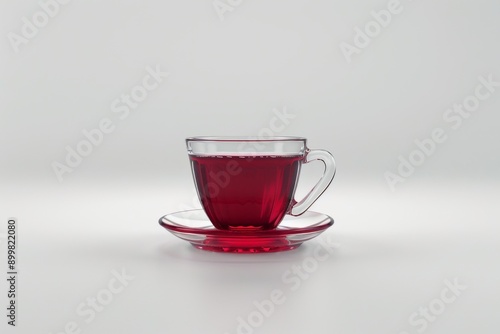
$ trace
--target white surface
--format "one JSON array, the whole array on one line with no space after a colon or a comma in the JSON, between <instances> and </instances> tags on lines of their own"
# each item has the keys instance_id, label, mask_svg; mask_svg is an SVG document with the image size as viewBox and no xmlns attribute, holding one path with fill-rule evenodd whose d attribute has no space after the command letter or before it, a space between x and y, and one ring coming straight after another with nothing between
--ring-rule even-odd
<instances>
[{"instance_id":1,"label":"white surface","mask_svg":"<svg viewBox=\"0 0 500 334\"><path fill-rule=\"evenodd\" d=\"M282 275L294 265L301 265L319 245L318 240L308 242L296 251L275 254L245 255L210 253L197 250L160 227L156 221L162 214L176 210L180 200L191 196L185 187L142 187L136 184L128 186L88 187L81 185L78 193L59 188L10 190L11 198L2 198L12 212L19 212L20 236L20 273L19 326L16 330L23 333L57 333L70 321L76 321L86 333L237 333L237 316L247 317L255 308L253 302L268 298L273 289L283 290L286 299L255 333L401 333L417 333L417 327L409 325L408 316L439 296L446 279L457 280L468 288L426 329L425 333L495 333L500 325L496 312L499 306L500 290L499 244L500 220L498 184L456 183L452 185L435 183L408 186L395 195L383 187L339 181L313 206L314 210L332 214L336 224L319 238L330 239L336 244L333 254L293 291L291 282L282 281ZM75 312L78 305L108 286L112 270L123 268L136 278L89 324ZM23 203L12 200L23 196Z\"/></svg>"}]
</instances>

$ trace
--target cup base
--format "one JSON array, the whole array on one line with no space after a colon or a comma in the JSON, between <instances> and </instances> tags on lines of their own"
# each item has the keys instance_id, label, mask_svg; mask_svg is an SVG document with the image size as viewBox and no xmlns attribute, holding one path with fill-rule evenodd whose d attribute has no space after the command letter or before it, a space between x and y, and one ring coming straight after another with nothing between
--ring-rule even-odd
<instances>
[{"instance_id":1,"label":"cup base","mask_svg":"<svg viewBox=\"0 0 500 334\"><path fill-rule=\"evenodd\" d=\"M263 253L278 252L292 250L300 246L300 244L295 244L291 245L285 236L277 237L248 237L243 239L237 238L237 239L229 237L230 238L221 237L215 238L211 237L204 240L203 245L193 243L194 247L203 250L217 252L240 253Z\"/></svg>"}]
</instances>

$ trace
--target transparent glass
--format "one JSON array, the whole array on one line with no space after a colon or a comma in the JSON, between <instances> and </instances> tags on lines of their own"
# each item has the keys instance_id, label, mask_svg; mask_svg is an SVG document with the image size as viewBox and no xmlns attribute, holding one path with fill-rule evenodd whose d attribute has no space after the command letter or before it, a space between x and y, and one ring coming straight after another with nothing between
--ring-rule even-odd
<instances>
[{"instance_id":1,"label":"transparent glass","mask_svg":"<svg viewBox=\"0 0 500 334\"><path fill-rule=\"evenodd\" d=\"M319 197L327 189L334 177L336 168L333 156L328 151L307 148L307 139L300 137L192 137L186 139L187 148L190 159L193 176L199 198L208 217L216 228L226 230L268 230L276 228L286 214L297 216L303 214ZM302 165L317 160L323 162L325 169L320 179L309 193L298 202L294 197L296 187Z\"/></svg>"},{"instance_id":2,"label":"transparent glass","mask_svg":"<svg viewBox=\"0 0 500 334\"><path fill-rule=\"evenodd\" d=\"M319 235L335 223L332 218L324 214L309 211L298 217L287 215L276 229L264 232L258 231L241 231L237 232L217 229L212 226L204 210L198 209L172 213L161 217L159 221L160 225L176 236L191 243L195 247L203 250L221 252L244 253L261 253L287 251L299 247L302 243Z\"/></svg>"}]
</instances>

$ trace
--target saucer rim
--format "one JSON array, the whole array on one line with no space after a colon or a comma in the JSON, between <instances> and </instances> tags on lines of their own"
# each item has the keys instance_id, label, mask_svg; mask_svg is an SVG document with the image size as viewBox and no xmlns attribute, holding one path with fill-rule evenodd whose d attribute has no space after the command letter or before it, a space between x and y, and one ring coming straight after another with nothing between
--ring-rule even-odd
<instances>
[{"instance_id":1,"label":"saucer rim","mask_svg":"<svg viewBox=\"0 0 500 334\"><path fill-rule=\"evenodd\" d=\"M190 227L183 225L173 225L167 216L193 211L205 211L201 209L182 210L166 214L160 217L158 221L160 225L170 232L183 233L187 233L197 235L211 236L240 237L248 238L253 236L258 237L271 237L295 235L302 234L322 232L330 227L334 224L334 219L330 216L326 214L308 210L306 213L311 213L324 216L322 220L314 224L303 227L288 227L282 225L285 221L286 217L294 217L294 216L287 214L283 220L277 228L272 230L248 231L221 230L214 227L207 217L207 223L211 225L202 228ZM164 223L165 220L170 223Z\"/></svg>"}]
</instances>

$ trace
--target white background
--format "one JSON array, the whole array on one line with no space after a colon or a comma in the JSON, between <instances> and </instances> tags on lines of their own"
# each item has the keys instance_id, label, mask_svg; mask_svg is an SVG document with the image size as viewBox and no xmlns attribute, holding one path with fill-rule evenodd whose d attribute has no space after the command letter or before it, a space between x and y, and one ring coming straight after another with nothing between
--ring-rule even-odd
<instances>
[{"instance_id":1,"label":"white background","mask_svg":"<svg viewBox=\"0 0 500 334\"><path fill-rule=\"evenodd\" d=\"M500 292L499 242L500 86L456 129L442 118L447 110L473 94L481 76L500 82L500 5L495 1L400 1L401 12L348 62L339 45L344 42L354 45L355 30L374 20L370 13L388 8L386 1L242 1L220 19L211 1L73 1L61 6L38 33L16 49L9 40L9 33L22 34L23 20L42 10L38 1L0 2L0 83L0 203L1 263L5 264L5 235L8 216L19 219L19 267L18 328L8 328L4 315L0 327L14 333L60 333L69 322L75 321L83 333L237 333L238 316L245 318L255 310L254 302L268 298L273 289L282 289L286 298L254 333L418 333L422 327L412 325L407 318L439 297L446 281L456 279L468 288L421 332L429 333L497 333ZM337 159L338 173L331 187L311 209L331 215L336 224L322 236L336 241L335 252L293 291L281 275L313 255L319 241L310 241L295 251L280 254L240 255L205 253L172 236L156 223L160 215L197 206L183 138L195 135L257 135L269 127L276 112L285 110L294 117L276 134L306 136L310 147L329 149ZM103 118L110 119L115 129L60 181L53 169L54 162L65 163L68 146L74 149L85 138L81 131L96 129ZM136 278L88 324L76 311L78 305L107 287L113 270L123 269ZM448 138L392 191L384 173L397 173L400 156L407 159L417 148L415 141L429 138L435 128L442 128ZM171 73L124 120L111 109L112 102L141 83L149 67ZM305 168L300 193L304 193L321 171L320 166ZM7 302L5 280L1 282L2 305Z\"/></svg>"}]
</instances>

